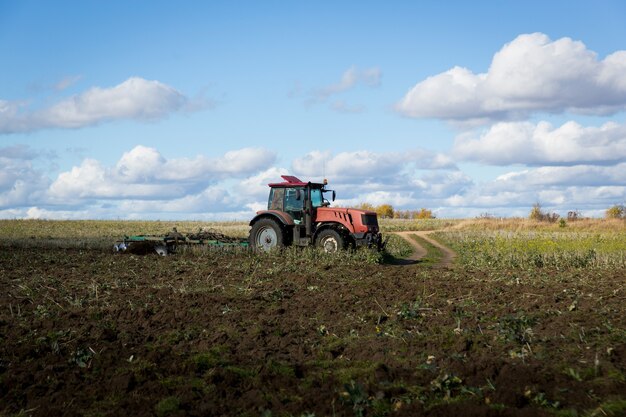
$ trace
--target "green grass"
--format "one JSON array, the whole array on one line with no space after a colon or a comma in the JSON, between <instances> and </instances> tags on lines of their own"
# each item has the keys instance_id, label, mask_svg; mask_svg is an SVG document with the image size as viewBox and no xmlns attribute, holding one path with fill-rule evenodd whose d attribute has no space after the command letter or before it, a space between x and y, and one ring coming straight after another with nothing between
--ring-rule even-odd
<instances>
[{"instance_id":1,"label":"green grass","mask_svg":"<svg viewBox=\"0 0 626 417\"><path fill-rule=\"evenodd\" d=\"M443 253L440 248L434 245L428 241L417 235L411 235L411 238L420 244L427 252L426 256L425 256L420 260L420 264L426 266L431 265L435 265L441 262L443 258Z\"/></svg>"},{"instance_id":2,"label":"green grass","mask_svg":"<svg viewBox=\"0 0 626 417\"><path fill-rule=\"evenodd\" d=\"M388 234L384 236L387 240L386 248L385 249L387 254L393 258L405 258L409 256L413 251L412 247L406 240L399 236L394 234Z\"/></svg>"}]
</instances>

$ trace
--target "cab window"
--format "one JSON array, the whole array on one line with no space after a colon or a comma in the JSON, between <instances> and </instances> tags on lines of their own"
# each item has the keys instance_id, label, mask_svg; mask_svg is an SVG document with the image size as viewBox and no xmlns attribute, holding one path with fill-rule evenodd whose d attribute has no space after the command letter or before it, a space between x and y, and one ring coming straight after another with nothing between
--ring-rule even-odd
<instances>
[{"instance_id":1,"label":"cab window","mask_svg":"<svg viewBox=\"0 0 626 417\"><path fill-rule=\"evenodd\" d=\"M323 202L322 193L321 189L311 189L311 202L313 207L321 207Z\"/></svg>"},{"instance_id":2,"label":"cab window","mask_svg":"<svg viewBox=\"0 0 626 417\"><path fill-rule=\"evenodd\" d=\"M271 188L268 203L268 210L278 210L283 211L283 201L285 193L285 188Z\"/></svg>"},{"instance_id":3,"label":"cab window","mask_svg":"<svg viewBox=\"0 0 626 417\"><path fill-rule=\"evenodd\" d=\"M303 189L295 188L286 188L285 191L285 206L284 204L285 211L301 211L304 206L304 193Z\"/></svg>"}]
</instances>

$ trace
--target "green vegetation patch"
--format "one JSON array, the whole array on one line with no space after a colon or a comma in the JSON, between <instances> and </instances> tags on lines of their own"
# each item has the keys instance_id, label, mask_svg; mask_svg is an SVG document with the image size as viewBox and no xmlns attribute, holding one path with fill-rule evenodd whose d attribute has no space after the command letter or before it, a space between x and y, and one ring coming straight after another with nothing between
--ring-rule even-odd
<instances>
[{"instance_id":1,"label":"green vegetation patch","mask_svg":"<svg viewBox=\"0 0 626 417\"><path fill-rule=\"evenodd\" d=\"M487 231L483 232L469 231L461 232L443 232L437 234L438 238L457 251L459 264L480 268L539 268L546 267L562 269L567 268L626 268L626 233L620 232L613 233L577 232L529 232Z\"/></svg>"}]
</instances>

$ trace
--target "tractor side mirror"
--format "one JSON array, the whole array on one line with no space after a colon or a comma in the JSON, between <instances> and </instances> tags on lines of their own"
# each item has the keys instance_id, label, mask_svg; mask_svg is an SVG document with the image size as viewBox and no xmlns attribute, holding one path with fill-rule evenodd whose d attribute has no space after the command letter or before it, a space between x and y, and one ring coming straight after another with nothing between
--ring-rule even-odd
<instances>
[{"instance_id":1,"label":"tractor side mirror","mask_svg":"<svg viewBox=\"0 0 626 417\"><path fill-rule=\"evenodd\" d=\"M334 202L336 197L336 193L333 189L332 194L332 201Z\"/></svg>"}]
</instances>

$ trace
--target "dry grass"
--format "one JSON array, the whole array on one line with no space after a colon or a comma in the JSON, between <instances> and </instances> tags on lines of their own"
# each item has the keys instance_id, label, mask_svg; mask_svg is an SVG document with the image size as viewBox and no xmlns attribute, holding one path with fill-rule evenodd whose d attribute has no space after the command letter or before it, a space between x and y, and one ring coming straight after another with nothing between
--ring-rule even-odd
<instances>
[{"instance_id":1,"label":"dry grass","mask_svg":"<svg viewBox=\"0 0 626 417\"><path fill-rule=\"evenodd\" d=\"M126 235L152 234L159 235L166 234L175 227L182 233L196 232L200 229L211 229L229 236L238 237L247 237L249 232L248 222L243 221L221 222L187 221L138 221L116 220L78 220L74 221L42 220L0 220L0 240L27 239L85 239L120 238ZM626 220L614 219L583 219L564 223L566 227L561 227L558 222L552 223L535 221L524 218L483 218L479 219L424 219L420 220L388 219L379 219L382 233L398 231L438 230L442 229L460 231L496 231L500 230L513 231L548 231L615 232L626 231Z\"/></svg>"},{"instance_id":2,"label":"dry grass","mask_svg":"<svg viewBox=\"0 0 626 417\"><path fill-rule=\"evenodd\" d=\"M454 230L465 231L482 231L487 230L496 231L500 230L513 231L553 231L606 232L622 232L626 231L626 221L617 219L584 219L573 221L566 221L564 227L558 222L551 223L532 220L524 218L489 218L487 219L468 219L460 220L450 228Z\"/></svg>"},{"instance_id":3,"label":"dry grass","mask_svg":"<svg viewBox=\"0 0 626 417\"><path fill-rule=\"evenodd\" d=\"M247 237L249 229L248 222L213 222L191 221L136 221L114 220L72 220L68 221L48 220L0 220L0 239L20 239L27 238L36 239L40 238L47 239L67 239L120 238L126 235L133 235L148 234L161 235L167 233L176 227L179 232L184 233L196 232L200 229L212 229L224 234L235 237Z\"/></svg>"}]
</instances>

